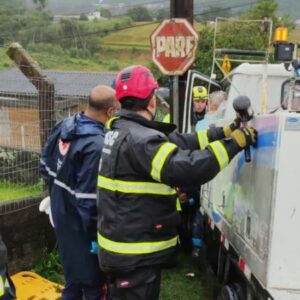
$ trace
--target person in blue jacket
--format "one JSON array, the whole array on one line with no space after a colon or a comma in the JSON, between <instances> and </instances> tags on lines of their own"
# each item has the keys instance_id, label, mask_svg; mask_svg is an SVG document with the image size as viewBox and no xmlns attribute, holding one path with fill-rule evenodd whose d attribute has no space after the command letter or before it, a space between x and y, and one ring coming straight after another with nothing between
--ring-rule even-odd
<instances>
[{"instance_id":1,"label":"person in blue jacket","mask_svg":"<svg viewBox=\"0 0 300 300\"><path fill-rule=\"evenodd\" d=\"M100 271L97 259L97 250L93 247L97 238L97 212L96 203L97 175L101 153L104 141L106 121L112 117L117 107L118 103L115 98L115 92L111 87L103 86L97 86L91 91L87 108L84 113L78 113L58 123L54 128L43 150L40 163L40 171L48 186L51 200L51 211L65 278L65 286L62 293L62 300L79 300L83 299L90 300L106 299L106 280L104 274Z\"/></svg>"}]
</instances>

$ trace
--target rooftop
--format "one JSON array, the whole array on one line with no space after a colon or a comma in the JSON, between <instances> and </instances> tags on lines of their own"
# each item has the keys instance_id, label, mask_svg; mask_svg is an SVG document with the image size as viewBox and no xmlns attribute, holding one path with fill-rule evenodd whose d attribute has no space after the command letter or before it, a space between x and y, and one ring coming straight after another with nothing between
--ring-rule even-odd
<instances>
[{"instance_id":1,"label":"rooftop","mask_svg":"<svg viewBox=\"0 0 300 300\"><path fill-rule=\"evenodd\" d=\"M81 96L88 96L92 88L99 84L111 86L112 82L118 73L112 72L84 72L45 70L44 73L55 85L56 96L72 96L76 95ZM9 94L37 94L37 90L18 68L0 72L0 92L2 95L6 93Z\"/></svg>"}]
</instances>

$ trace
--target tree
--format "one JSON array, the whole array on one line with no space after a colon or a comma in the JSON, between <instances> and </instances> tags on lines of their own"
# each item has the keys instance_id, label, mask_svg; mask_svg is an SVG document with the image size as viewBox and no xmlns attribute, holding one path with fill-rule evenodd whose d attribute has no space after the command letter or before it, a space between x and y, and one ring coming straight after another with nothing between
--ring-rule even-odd
<instances>
[{"instance_id":1,"label":"tree","mask_svg":"<svg viewBox=\"0 0 300 300\"><path fill-rule=\"evenodd\" d=\"M280 26L285 26L291 28L295 27L294 26L293 21L289 14L285 14L283 17L279 17L278 14L278 4L277 0L259 0L250 10L249 12L245 14L246 19L247 18L254 19L263 19L265 18L272 19L273 23L273 27L274 29Z\"/></svg>"},{"instance_id":2,"label":"tree","mask_svg":"<svg viewBox=\"0 0 300 300\"><path fill-rule=\"evenodd\" d=\"M249 50L268 51L269 43L269 37L268 24L265 22L258 22L254 23L246 22L239 22L238 18L237 20L226 21L218 23L218 33L216 37L216 48L244 50ZM210 76L213 57L214 31L211 25L207 25L200 31L200 42L198 46L195 64L196 69ZM251 8L248 12L241 15L240 20L247 19L272 19L274 24L273 28L276 28L280 24L288 25L288 17L278 18L277 13L278 5L276 0L258 0L258 3L251 7ZM216 71L218 79L222 76L220 71ZM232 67L235 67L240 63L236 62L232 62ZM236 56L233 58L242 58ZM243 59L247 59L247 57L243 57ZM222 58L221 56L217 58Z\"/></svg>"},{"instance_id":3,"label":"tree","mask_svg":"<svg viewBox=\"0 0 300 300\"><path fill-rule=\"evenodd\" d=\"M206 26L204 27L203 27L199 34L200 36L200 41L198 45L196 56L196 59L194 63L194 68L203 73L210 76L213 57L213 43L214 31L212 27L210 26Z\"/></svg>"},{"instance_id":4,"label":"tree","mask_svg":"<svg viewBox=\"0 0 300 300\"><path fill-rule=\"evenodd\" d=\"M135 6L137 7L130 8L127 13L133 20L137 22L142 21L151 21L152 19L149 12L147 8L143 6Z\"/></svg>"},{"instance_id":5,"label":"tree","mask_svg":"<svg viewBox=\"0 0 300 300\"><path fill-rule=\"evenodd\" d=\"M111 18L112 16L112 14L110 10L102 7L101 7L97 10L100 11L101 16L105 18Z\"/></svg>"},{"instance_id":6,"label":"tree","mask_svg":"<svg viewBox=\"0 0 300 300\"><path fill-rule=\"evenodd\" d=\"M80 20L83 21L88 21L88 18L86 14L85 13L81 13L80 16Z\"/></svg>"},{"instance_id":7,"label":"tree","mask_svg":"<svg viewBox=\"0 0 300 300\"><path fill-rule=\"evenodd\" d=\"M47 0L33 0L33 2L36 6L37 4L37 9L40 10L46 9L45 8L47 5Z\"/></svg>"},{"instance_id":8,"label":"tree","mask_svg":"<svg viewBox=\"0 0 300 300\"><path fill-rule=\"evenodd\" d=\"M170 17L170 12L169 10L164 8L159 8L161 9L154 10L152 14L153 18L157 20L158 21L163 21L161 20L166 19Z\"/></svg>"},{"instance_id":9,"label":"tree","mask_svg":"<svg viewBox=\"0 0 300 300\"><path fill-rule=\"evenodd\" d=\"M250 10L246 15L251 19L259 19L270 18L274 21L277 20L276 11L277 13L278 8L278 4L276 0L259 0Z\"/></svg>"}]
</instances>

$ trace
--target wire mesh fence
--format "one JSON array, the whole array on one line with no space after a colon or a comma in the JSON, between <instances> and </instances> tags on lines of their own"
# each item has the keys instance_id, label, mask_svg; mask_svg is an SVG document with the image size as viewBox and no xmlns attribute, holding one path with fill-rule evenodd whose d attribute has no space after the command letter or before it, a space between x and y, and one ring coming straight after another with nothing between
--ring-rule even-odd
<instances>
[{"instance_id":1,"label":"wire mesh fence","mask_svg":"<svg viewBox=\"0 0 300 300\"><path fill-rule=\"evenodd\" d=\"M41 151L46 140L54 124L58 121L75 113L75 112L84 110L90 92L93 87L99 84L110 85L115 77L115 73L97 73L75 72L51 71L43 71L44 77L30 77L30 71L28 66L23 65L16 68L0 72L0 202L11 200L35 197L44 193L43 183L40 176L38 169Z\"/></svg>"}]
</instances>

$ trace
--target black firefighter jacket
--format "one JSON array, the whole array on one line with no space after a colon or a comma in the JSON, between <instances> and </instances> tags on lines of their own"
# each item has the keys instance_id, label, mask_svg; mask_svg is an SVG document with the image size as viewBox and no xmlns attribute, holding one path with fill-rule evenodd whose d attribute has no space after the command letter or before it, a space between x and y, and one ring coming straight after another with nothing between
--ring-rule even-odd
<instances>
[{"instance_id":1,"label":"black firefighter jacket","mask_svg":"<svg viewBox=\"0 0 300 300\"><path fill-rule=\"evenodd\" d=\"M167 263L174 252L177 241L177 228L181 218L176 208L176 192L174 187L204 184L211 179L241 150L233 139L224 139L223 129L219 127L191 134L181 134L174 132L174 125L150 121L128 110L121 110L116 118L106 125L111 129L106 135L99 169L98 184L98 242L100 249L99 257L101 268L108 273L132 271L136 267Z\"/></svg>"},{"instance_id":2,"label":"black firefighter jacket","mask_svg":"<svg viewBox=\"0 0 300 300\"><path fill-rule=\"evenodd\" d=\"M9 300L16 299L15 296L15 292L13 284L10 279L7 273L7 265L8 261L7 250L5 245L2 240L1 235L0 236L0 299L3 300Z\"/></svg>"}]
</instances>

